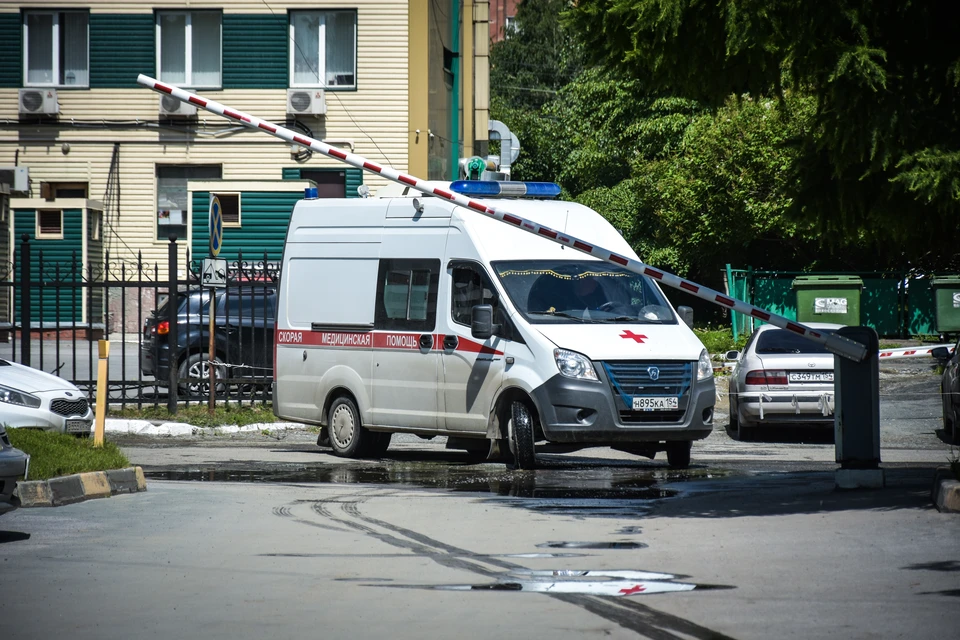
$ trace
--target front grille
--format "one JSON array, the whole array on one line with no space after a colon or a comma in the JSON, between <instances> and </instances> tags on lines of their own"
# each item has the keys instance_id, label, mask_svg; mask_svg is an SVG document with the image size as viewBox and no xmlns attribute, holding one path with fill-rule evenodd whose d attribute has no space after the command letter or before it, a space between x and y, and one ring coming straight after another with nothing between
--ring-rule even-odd
<instances>
[{"instance_id":1,"label":"front grille","mask_svg":"<svg viewBox=\"0 0 960 640\"><path fill-rule=\"evenodd\" d=\"M688 403L692 381L693 364L689 362L663 361L617 361L601 363L613 391L614 397L620 399L618 410L621 424L670 423L682 423ZM679 410L659 411L636 411L632 410L634 397L650 397L653 396L678 396ZM652 366L657 369L657 379L653 380Z\"/></svg>"},{"instance_id":2,"label":"front grille","mask_svg":"<svg viewBox=\"0 0 960 640\"><path fill-rule=\"evenodd\" d=\"M88 408L87 399L71 400L58 399L51 402L51 411L62 416L85 415Z\"/></svg>"}]
</instances>

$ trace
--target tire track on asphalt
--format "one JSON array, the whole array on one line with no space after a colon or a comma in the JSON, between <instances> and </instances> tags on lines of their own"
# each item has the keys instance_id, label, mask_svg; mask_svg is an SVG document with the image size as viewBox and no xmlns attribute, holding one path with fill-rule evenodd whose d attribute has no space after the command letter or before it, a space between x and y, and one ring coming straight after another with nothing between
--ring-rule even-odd
<instances>
[{"instance_id":1,"label":"tire track on asphalt","mask_svg":"<svg viewBox=\"0 0 960 640\"><path fill-rule=\"evenodd\" d=\"M313 510L316 514L370 536L385 543L429 558L444 567L468 571L495 580L502 579L502 573L482 566L480 562L506 570L521 570L527 568L522 565L482 555L432 538L419 532L363 514L359 505L367 501L369 495L349 494L333 499L317 500ZM657 610L629 598L609 599L595 596L572 594L544 594L549 597L576 606L651 640L684 640L691 637L697 640L734 640L733 638L680 617ZM355 520L338 517L325 507L332 503L340 503L342 512ZM367 525L372 525L393 533L384 533Z\"/></svg>"}]
</instances>

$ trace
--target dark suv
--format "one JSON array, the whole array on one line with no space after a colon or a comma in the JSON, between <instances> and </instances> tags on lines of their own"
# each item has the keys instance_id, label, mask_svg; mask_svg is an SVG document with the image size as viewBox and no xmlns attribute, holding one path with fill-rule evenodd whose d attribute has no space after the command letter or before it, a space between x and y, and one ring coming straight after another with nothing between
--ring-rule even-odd
<instances>
[{"instance_id":1,"label":"dark suv","mask_svg":"<svg viewBox=\"0 0 960 640\"><path fill-rule=\"evenodd\" d=\"M270 286L242 286L216 290L214 323L215 355L215 374L218 379L248 379L252 382L269 382L272 378L274 330L276 311L276 288ZM210 295L208 291L193 290L178 294L177 331L177 346L172 357L181 380L179 390L193 393L206 392L206 383L209 379L208 359L209 341L209 305ZM141 370L144 375L154 376L161 387L168 386L171 351L167 299L144 322L141 346ZM186 378L199 378L197 385L184 382Z\"/></svg>"}]
</instances>

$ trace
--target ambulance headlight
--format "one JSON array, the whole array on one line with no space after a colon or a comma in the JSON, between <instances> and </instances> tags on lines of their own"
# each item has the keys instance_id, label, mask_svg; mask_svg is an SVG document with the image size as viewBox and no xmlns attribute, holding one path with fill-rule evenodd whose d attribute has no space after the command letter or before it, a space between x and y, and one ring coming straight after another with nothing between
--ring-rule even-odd
<instances>
[{"instance_id":1,"label":"ambulance headlight","mask_svg":"<svg viewBox=\"0 0 960 640\"><path fill-rule=\"evenodd\" d=\"M708 352L704 349L700 356L697 366L697 380L700 381L705 380L713 376L713 367Z\"/></svg>"},{"instance_id":2,"label":"ambulance headlight","mask_svg":"<svg viewBox=\"0 0 960 640\"><path fill-rule=\"evenodd\" d=\"M598 381L598 377L592 362L584 355L574 352L562 349L555 349L554 352L556 363L561 374L566 377L583 380Z\"/></svg>"}]
</instances>

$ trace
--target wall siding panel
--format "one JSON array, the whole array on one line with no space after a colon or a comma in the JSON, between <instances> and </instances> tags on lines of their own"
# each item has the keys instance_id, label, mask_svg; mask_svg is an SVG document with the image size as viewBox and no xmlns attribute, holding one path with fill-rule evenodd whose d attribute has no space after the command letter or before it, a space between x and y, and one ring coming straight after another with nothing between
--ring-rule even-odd
<instances>
[{"instance_id":1,"label":"wall siding panel","mask_svg":"<svg viewBox=\"0 0 960 640\"><path fill-rule=\"evenodd\" d=\"M20 87L22 78L22 67L21 46L22 30L21 15L17 13L1 13L0 18L0 66L0 87Z\"/></svg>"},{"instance_id":2,"label":"wall siding panel","mask_svg":"<svg viewBox=\"0 0 960 640\"><path fill-rule=\"evenodd\" d=\"M90 51L90 88L138 88L137 77L140 73L152 76L155 74L155 22L152 14L143 15L103 14L91 13L89 25Z\"/></svg>"},{"instance_id":3,"label":"wall siding panel","mask_svg":"<svg viewBox=\"0 0 960 640\"><path fill-rule=\"evenodd\" d=\"M223 75L223 89L265 88L286 89L288 77L288 26L285 13L275 16L224 14L222 27Z\"/></svg>"}]
</instances>

